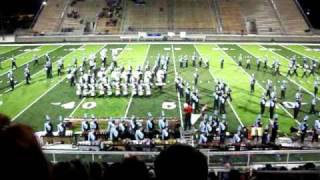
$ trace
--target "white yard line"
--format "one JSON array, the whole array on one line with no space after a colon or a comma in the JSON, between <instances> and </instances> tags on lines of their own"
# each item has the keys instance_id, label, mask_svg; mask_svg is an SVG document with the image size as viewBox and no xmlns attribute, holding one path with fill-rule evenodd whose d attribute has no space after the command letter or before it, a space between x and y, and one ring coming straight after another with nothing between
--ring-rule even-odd
<instances>
[{"instance_id":1,"label":"white yard line","mask_svg":"<svg viewBox=\"0 0 320 180\"><path fill-rule=\"evenodd\" d=\"M72 117L73 115L78 109L87 98L85 97L83 98L82 99L79 103L68 116L68 117ZM94 54L96 55L104 48L108 46L106 45L102 47Z\"/></svg>"},{"instance_id":2,"label":"white yard line","mask_svg":"<svg viewBox=\"0 0 320 180\"><path fill-rule=\"evenodd\" d=\"M78 109L86 99L86 97L82 99L74 110L70 113L68 117L72 117L73 115ZM121 56L120 55L124 52L128 45L126 45L119 54L117 58ZM100 52L101 50L111 44L108 44L106 45L97 52L96 54Z\"/></svg>"},{"instance_id":3,"label":"white yard line","mask_svg":"<svg viewBox=\"0 0 320 180\"><path fill-rule=\"evenodd\" d=\"M67 117L72 117L73 115L76 111L86 99L86 97L82 98L82 99L79 103L74 109Z\"/></svg>"},{"instance_id":4,"label":"white yard line","mask_svg":"<svg viewBox=\"0 0 320 180\"><path fill-rule=\"evenodd\" d=\"M46 91L41 95L37 98L25 108L16 115L12 120L13 121L17 119L15 118L17 118L22 114L34 104L40 100L41 98L47 94L54 88L64 80L67 78L64 77Z\"/></svg>"},{"instance_id":5,"label":"white yard line","mask_svg":"<svg viewBox=\"0 0 320 180\"><path fill-rule=\"evenodd\" d=\"M229 99L227 101L230 107L237 119L241 126L244 127L244 125L239 116L235 110L232 104ZM193 45L196 50L201 57L203 56L201 55L199 50L198 49L196 45ZM210 69L208 70L212 78L216 81L216 79L210 70Z\"/></svg>"},{"instance_id":6,"label":"white yard line","mask_svg":"<svg viewBox=\"0 0 320 180\"><path fill-rule=\"evenodd\" d=\"M204 44L214 45L219 44L251 44L274 45L311 45L320 46L320 44L318 43L284 43L264 42L235 42L237 43L231 42L202 42L204 41L198 42L192 41L186 42L168 41L162 42L158 41L154 42L149 41L141 42L131 42L127 41L129 42L108 42L109 45L126 44L130 45L131 44L163 44L167 45L178 44ZM51 45L94 45L107 44L104 42L60 42L58 43L42 43L16 44L0 44L0 48L2 46L32 46Z\"/></svg>"},{"instance_id":7,"label":"white yard line","mask_svg":"<svg viewBox=\"0 0 320 180\"><path fill-rule=\"evenodd\" d=\"M56 50L61 47L63 46L58 46L58 47L53 49L49 51L47 51L39 56L38 55L39 58L45 56L43 55L48 54ZM19 67L22 67L27 64L33 61L32 59L28 61L23 64L19 65ZM1 76L2 76L8 73L11 69L11 67L9 70L1 74L0 75ZM16 69L13 70L13 71L14 72ZM5 60L6 61L9 59ZM5 61L1 62L2 63Z\"/></svg>"},{"instance_id":8,"label":"white yard line","mask_svg":"<svg viewBox=\"0 0 320 180\"><path fill-rule=\"evenodd\" d=\"M283 111L285 111L293 120L293 115L285 108L280 104L278 102L278 104ZM230 58L232 59L230 60L234 61L232 62L236 64L236 63L233 58L220 48L220 46L216 46L221 50L221 52ZM251 77L248 72L246 72L243 68L238 66L238 68L242 70L249 78ZM262 89L265 91L266 91L264 87L258 82L257 81L257 85ZM299 124L300 124L300 122L296 120L294 121Z\"/></svg>"},{"instance_id":9,"label":"white yard line","mask_svg":"<svg viewBox=\"0 0 320 180\"><path fill-rule=\"evenodd\" d=\"M28 53L30 53L30 51L26 51L22 53L15 56L13 56L13 57L17 58L24 55ZM6 59L0 62L2 63L2 64L7 61L11 59L9 58ZM38 48L40 47L36 47L32 49ZM32 46L34 46L33 44ZM15 50L17 50L16 48Z\"/></svg>"},{"instance_id":10,"label":"white yard line","mask_svg":"<svg viewBox=\"0 0 320 180\"><path fill-rule=\"evenodd\" d=\"M59 84L66 79L66 76L64 77L51 87L41 95L37 98L25 108L16 115L12 120L13 121L17 118L27 110L34 104L37 102L44 96L48 93L55 87ZM73 51L69 53L64 56L63 58L73 53L75 51ZM39 73L40 71L44 71L44 69L43 69L38 72ZM78 48L81 48L85 45L82 46ZM56 61L55 63L57 63Z\"/></svg>"},{"instance_id":11,"label":"white yard line","mask_svg":"<svg viewBox=\"0 0 320 180\"><path fill-rule=\"evenodd\" d=\"M17 47L12 49L6 50L1 52L0 55L4 55L5 54L16 50L20 48L19 46L15 46Z\"/></svg>"},{"instance_id":12,"label":"white yard line","mask_svg":"<svg viewBox=\"0 0 320 180\"><path fill-rule=\"evenodd\" d=\"M180 117L181 126L184 127L183 117L182 116L182 112L181 103L180 96L179 92L177 92L178 102L179 107ZM174 48L172 44L171 45L172 57L174 65L175 77L175 79L177 74L178 74L177 72L175 58Z\"/></svg>"},{"instance_id":13,"label":"white yard line","mask_svg":"<svg viewBox=\"0 0 320 180\"><path fill-rule=\"evenodd\" d=\"M286 47L283 45L278 45L290 51L292 51L297 54L301 56L306 57L312 60L314 60L318 62L320 62L315 58L317 57L311 57L307 55L297 51L288 47Z\"/></svg>"},{"instance_id":14,"label":"white yard line","mask_svg":"<svg viewBox=\"0 0 320 180\"><path fill-rule=\"evenodd\" d=\"M284 77L285 77L291 82L302 89L306 92L312 96L313 96L313 93L311 92L303 86L299 84L293 80L289 77L288 77L282 73L280 71L280 74ZM276 53L272 51L269 52L271 52L275 55L278 56L276 55L283 57L286 61L290 62L289 61L287 58L280 54ZM244 50L250 54L254 57L256 56L253 55L245 49L244 49L239 46L240 48ZM320 97L315 97L319 100L320 100ZM261 47L264 47L262 46L258 45ZM271 67L270 65L267 66ZM299 62L298 64L300 65Z\"/></svg>"},{"instance_id":15,"label":"white yard line","mask_svg":"<svg viewBox=\"0 0 320 180\"><path fill-rule=\"evenodd\" d=\"M31 79L32 78L30 82L32 83L32 79L35 77L37 77L37 75L43 72L44 72L44 68L40 70L36 73L31 75ZM22 80L21 82L16 85L15 86L15 90L18 86L19 87L24 84L25 84L25 80ZM9 88L3 93L7 93L12 90L10 89L12 88ZM72 53L73 51L69 53L62 57L63 58L64 58ZM53 65L56 64L57 64L57 62L56 60L53 64ZM82 46L78 48L81 48L85 45Z\"/></svg>"},{"instance_id":16,"label":"white yard line","mask_svg":"<svg viewBox=\"0 0 320 180\"><path fill-rule=\"evenodd\" d=\"M133 94L131 94L127 107L125 113L124 118L126 119L131 105L133 98Z\"/></svg>"},{"instance_id":17,"label":"white yard line","mask_svg":"<svg viewBox=\"0 0 320 180\"><path fill-rule=\"evenodd\" d=\"M130 99L125 112L124 118L126 119L129 112L129 110L131 106L133 98L133 95L131 95ZM148 56L148 55L151 45L149 45L144 58L144 63L145 63Z\"/></svg>"}]
</instances>

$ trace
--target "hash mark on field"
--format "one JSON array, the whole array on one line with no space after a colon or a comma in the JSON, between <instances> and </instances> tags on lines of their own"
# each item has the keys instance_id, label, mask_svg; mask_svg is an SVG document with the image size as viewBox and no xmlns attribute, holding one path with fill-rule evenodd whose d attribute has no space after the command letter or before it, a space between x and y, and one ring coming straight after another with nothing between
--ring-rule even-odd
<instances>
[{"instance_id":1,"label":"hash mark on field","mask_svg":"<svg viewBox=\"0 0 320 180\"><path fill-rule=\"evenodd\" d=\"M287 77L281 72L280 74L284 77L285 77L291 82L297 86L301 88L306 92L312 96L313 96L313 93L311 92L303 86L299 84L295 81L293 80L289 77ZM282 57L287 61L289 61L286 57L280 54L278 54L274 52L271 53L275 54L277 57L277 55ZM319 101L320 99L319 97L316 97ZM247 50L244 49L244 50L250 54ZM271 67L270 65L267 66ZM251 55L253 56L252 53ZM300 67L300 64L299 65Z\"/></svg>"},{"instance_id":2,"label":"hash mark on field","mask_svg":"<svg viewBox=\"0 0 320 180\"><path fill-rule=\"evenodd\" d=\"M45 71L43 70L45 69L40 69L38 72L30 76L32 77L32 78L30 82L32 83L33 82L32 80L34 77L37 78L37 75ZM23 80L21 82L16 85L15 84L15 88L19 87L26 82ZM11 91L11 88L9 88L4 92L7 93ZM73 52L71 52L62 57L60 58L63 58L67 56ZM49 80L48 79L45 81L39 82L41 83L45 83ZM52 65L54 65L58 63L56 60ZM49 81L51 82L55 81L53 80ZM62 47L61 45L60 47Z\"/></svg>"},{"instance_id":3,"label":"hash mark on field","mask_svg":"<svg viewBox=\"0 0 320 180\"><path fill-rule=\"evenodd\" d=\"M12 120L13 121L22 114L34 104L38 101L44 96L48 93L55 87L59 84L66 79L66 76L64 77L51 87L44 93L41 95L31 103L25 108L16 115ZM71 54L72 52L69 53L64 56L65 57ZM44 71L44 69L43 69L39 71ZM55 64L58 62L53 63Z\"/></svg>"},{"instance_id":4,"label":"hash mark on field","mask_svg":"<svg viewBox=\"0 0 320 180\"><path fill-rule=\"evenodd\" d=\"M131 95L128 105L126 110L125 115L124 117L127 118L128 113L132 103L133 97L133 95ZM144 63L145 65L145 63L147 59L148 55L151 45L148 45L148 48L145 55L144 59ZM144 64L143 66L144 68Z\"/></svg>"},{"instance_id":5,"label":"hash mark on field","mask_svg":"<svg viewBox=\"0 0 320 180\"><path fill-rule=\"evenodd\" d=\"M279 103L278 104L284 112L285 111L293 120L293 115L285 108ZM236 63L234 59L228 54L225 51L221 50L221 52L230 58L231 58L231 60L235 63ZM242 70L249 78L251 77L249 73L245 71L243 67L239 67L238 65L238 68ZM265 91L266 91L264 87L258 82L257 81L257 85ZM253 55L244 49L245 51L254 57ZM299 124L300 124L300 122L296 120L294 121ZM239 45L238 46L242 49ZM269 121L271 122L270 118ZM219 45L218 47L220 47Z\"/></svg>"},{"instance_id":6,"label":"hash mark on field","mask_svg":"<svg viewBox=\"0 0 320 180\"><path fill-rule=\"evenodd\" d=\"M72 115L75 113L85 100L86 98L85 96L74 109L69 115L68 117L74 116ZM102 50L102 49L107 47L107 45L102 46L95 54L94 52L95 56ZM66 83L69 83L67 80ZM78 48L84 47L82 46Z\"/></svg>"},{"instance_id":7,"label":"hash mark on field","mask_svg":"<svg viewBox=\"0 0 320 180\"><path fill-rule=\"evenodd\" d=\"M180 117L181 126L184 127L183 121L182 118L182 111L181 104L180 95L178 91L177 94L179 107ZM177 74L178 76L177 72L175 60L175 57L173 45L171 45L171 47L174 65L175 77L176 78Z\"/></svg>"},{"instance_id":8,"label":"hash mark on field","mask_svg":"<svg viewBox=\"0 0 320 180\"><path fill-rule=\"evenodd\" d=\"M235 110L229 99L227 101L231 109L235 115L238 121L243 128L244 126L244 125L239 116ZM210 74L214 81L218 81L217 80L210 70L210 69L208 70ZM193 45L197 52L198 52L199 56L203 58L198 49L196 46L197 45ZM208 82L210 82L209 80Z\"/></svg>"},{"instance_id":9,"label":"hash mark on field","mask_svg":"<svg viewBox=\"0 0 320 180\"><path fill-rule=\"evenodd\" d=\"M21 56L29 52L24 52L15 56L14 57L16 58ZM0 62L3 63L11 59L12 58L8 58L2 61Z\"/></svg>"},{"instance_id":10,"label":"hash mark on field","mask_svg":"<svg viewBox=\"0 0 320 180\"><path fill-rule=\"evenodd\" d=\"M306 57L312 60L314 60L318 62L319 62L315 57L311 57L307 55L306 55L303 53L297 51L288 47L281 45L278 46L284 47L283 48L293 52L304 57Z\"/></svg>"},{"instance_id":11,"label":"hash mark on field","mask_svg":"<svg viewBox=\"0 0 320 180\"><path fill-rule=\"evenodd\" d=\"M12 121L16 120L17 116L18 117L28 109L34 104L38 101L44 96L48 93L60 83L66 78L63 78L60 80L55 84L51 87L45 92L36 99L25 108L16 115L12 120Z\"/></svg>"},{"instance_id":12,"label":"hash mark on field","mask_svg":"<svg viewBox=\"0 0 320 180\"><path fill-rule=\"evenodd\" d=\"M40 58L44 56L46 55L44 54L48 54L56 50L61 47L63 46L59 46L49 51L44 52L44 53L37 57L39 57ZM33 61L32 59L28 61L18 66L20 67L17 68L22 67L27 64ZM2 76L8 73L11 69L9 69L9 70L1 74L0 75L1 76ZM14 72L16 69L15 67Z\"/></svg>"}]
</instances>

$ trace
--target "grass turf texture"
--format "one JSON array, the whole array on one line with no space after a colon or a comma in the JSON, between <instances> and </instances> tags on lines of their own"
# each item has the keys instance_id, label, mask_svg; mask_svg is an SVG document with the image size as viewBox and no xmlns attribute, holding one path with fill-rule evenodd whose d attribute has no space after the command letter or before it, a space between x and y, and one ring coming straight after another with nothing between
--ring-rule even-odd
<instances>
[{"instance_id":1,"label":"grass turf texture","mask_svg":"<svg viewBox=\"0 0 320 180\"><path fill-rule=\"evenodd\" d=\"M210 62L210 69L197 67L200 74L198 87L201 95L200 104L208 104L211 112L213 102L212 91L217 79L224 80L232 89L233 101L227 104L227 121L229 125L229 130L234 131L241 122L247 127L253 124L257 115L260 111L260 99L265 87L266 79L271 79L278 87L280 94L279 81L285 80L288 82L287 97L284 101L293 102L296 89L303 86L303 102L309 103L302 107L298 120L302 119L305 113L309 112L311 97L309 92L313 92L312 84L315 77L304 78L298 77L272 76L271 70L256 72L255 58L269 56L269 66L276 57L281 63L281 73L285 74L287 70L288 58L294 55L298 57L298 64L302 63L301 56L307 56L311 58L319 58L320 52L309 50L318 46L286 45L281 46L275 45L263 45L207 44L184 45L180 44L128 44L110 44L106 45L84 45L79 49L76 49L81 46L60 46L54 45L38 46L25 46L12 48L0 47L0 57L8 57L17 56L17 66L30 62L34 53L42 56L48 52L54 63L54 78L47 80L43 67L44 58L40 57L40 66L31 66L32 78L31 85L24 85L23 68L19 68L14 71L16 79L21 83L13 92L3 93L8 89L8 84L2 84L7 81L6 75L0 76L0 112L8 115L17 121L31 125L35 130L42 130L44 115L48 113L56 124L59 115L66 117L70 115L74 117L82 117L84 113L94 114L98 117L119 117L135 115L139 117L145 117L148 112L152 112L155 117L160 115L162 103L168 101L176 103L176 108L172 110L165 110L166 116L179 118L180 112L177 94L175 90L175 71L193 86L193 73L195 69L192 65L191 56L195 53L204 58L208 58ZM66 67L76 56L79 60L82 56L99 52L103 46L108 49L108 63L110 63L111 55L111 49L118 48L123 48L118 58L118 64L127 68L130 63L135 68L148 62L152 68L158 53L170 55L167 84L162 93L157 89L152 89L152 96L148 98L144 97L126 97L112 97L79 99L75 94L75 88L71 88L64 74L61 78L56 76L56 62L59 57L64 57ZM283 108L278 104L277 112L280 120L280 130L282 134L289 133L289 127L298 125L289 115L293 114L293 110ZM237 58L240 54L252 60L252 70L246 70L237 65ZM249 95L249 77L252 73L256 74L257 83L254 95ZM189 60L189 68L179 68L179 55L187 55ZM50 104L55 102L66 103L71 102L75 103L74 109L65 109L60 106ZM96 108L89 110L82 109L82 104L91 101L97 102ZM4 59L2 73L8 71L11 61ZM268 124L268 107L263 118L263 123ZM220 69L220 57L225 59L224 69ZM309 121L309 125L313 125L313 120L318 117L311 115ZM181 97L180 101L183 106L185 99ZM77 48L73 51L68 51L72 48ZM237 120L236 114L240 117Z\"/></svg>"},{"instance_id":2,"label":"grass turf texture","mask_svg":"<svg viewBox=\"0 0 320 180\"><path fill-rule=\"evenodd\" d=\"M19 48L19 46L1 46L0 49L0 55L2 55L9 52Z\"/></svg>"}]
</instances>

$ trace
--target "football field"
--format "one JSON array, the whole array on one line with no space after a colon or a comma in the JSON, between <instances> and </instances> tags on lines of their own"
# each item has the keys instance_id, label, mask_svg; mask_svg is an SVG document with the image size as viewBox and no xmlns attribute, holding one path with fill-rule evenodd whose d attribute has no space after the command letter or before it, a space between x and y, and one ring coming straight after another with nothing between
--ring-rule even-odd
<instances>
[{"instance_id":1,"label":"football field","mask_svg":"<svg viewBox=\"0 0 320 180\"><path fill-rule=\"evenodd\" d=\"M183 106L185 99L177 94L175 87L175 74L179 75L193 86L193 73L198 69L200 75L198 87L200 95L200 105L207 105L212 112L214 87L218 79L227 83L232 91L232 101L227 103L226 114L229 131L234 132L238 126L250 126L254 124L256 118L260 111L260 98L265 91L267 80L271 80L277 87L278 96L280 96L280 85L284 79L287 83L286 99L278 99L276 112L279 116L279 123L280 133L284 135L290 133L290 127L297 127L305 114L309 116L308 123L311 128L318 116L309 113L314 90L313 85L320 72L317 71L315 76L301 77L302 69L298 70L299 76L286 76L290 57L296 56L298 64L302 65L304 56L310 64L312 59L320 61L320 45L292 44L268 44L242 43L238 44L232 43L201 43L197 44L189 43L132 43L128 44L122 43L103 43L95 44L91 43L87 44L58 44L36 45L0 45L0 112L10 116L14 122L25 123L31 126L36 130L42 130L46 113L50 116L53 124L58 124L58 116L81 118L84 114L93 115L98 118L107 118L112 117L116 118L136 116L142 118L147 117L147 113L151 112L154 117L159 117L164 110L166 117L182 120L183 116ZM167 82L162 92L157 88L152 89L152 95L148 97L131 96L123 97L112 96L108 97L89 97L80 99L76 94L76 89L70 86L66 73L58 78L56 69L58 59L63 57L65 66L72 63L75 58L81 59L92 54L97 54L98 67L101 62L99 53L103 48L107 48L107 63L110 64L111 54L111 49L118 49L117 64L127 68L130 64L134 69L139 65L143 66L149 64L152 68L158 54L170 56ZM303 101L301 111L297 120L293 119L293 103L297 89L301 89L303 96ZM19 68L13 70L16 82L15 91L10 91L7 75L11 68L11 57L15 57ZM208 58L209 62L209 68L191 66L191 57L195 52L198 57ZM53 63L53 78L47 80L44 66L45 54L49 54ZM24 64L29 64L32 78L30 86L25 84L24 75ZM281 75L274 76L271 69L273 59L278 59L281 64L280 69ZM269 60L268 64L269 68L265 71L262 67L257 72L256 59L263 60L267 56ZM257 81L255 92L251 96L249 87L250 77L254 72ZM179 56L188 56L189 64L188 68L179 68ZM269 107L263 115L263 126L269 122ZM245 63L248 58L252 60L252 69L245 69ZM40 56L39 64L33 64L32 59L34 55ZM240 54L243 58L243 67L237 65ZM223 56L224 60L224 68L220 69L220 60ZM318 101L316 110L320 110L320 105Z\"/></svg>"}]
</instances>

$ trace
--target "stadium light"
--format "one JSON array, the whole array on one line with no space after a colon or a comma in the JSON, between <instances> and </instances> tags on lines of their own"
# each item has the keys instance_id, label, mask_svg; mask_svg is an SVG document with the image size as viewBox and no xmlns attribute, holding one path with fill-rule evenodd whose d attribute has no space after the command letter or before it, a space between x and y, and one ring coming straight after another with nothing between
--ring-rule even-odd
<instances>
[{"instance_id":1,"label":"stadium light","mask_svg":"<svg viewBox=\"0 0 320 180\"><path fill-rule=\"evenodd\" d=\"M43 6L46 6L47 4L46 0L45 2L44 0L42 3Z\"/></svg>"}]
</instances>

